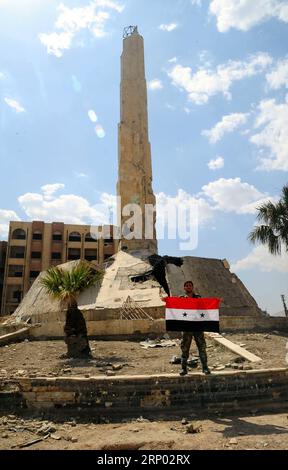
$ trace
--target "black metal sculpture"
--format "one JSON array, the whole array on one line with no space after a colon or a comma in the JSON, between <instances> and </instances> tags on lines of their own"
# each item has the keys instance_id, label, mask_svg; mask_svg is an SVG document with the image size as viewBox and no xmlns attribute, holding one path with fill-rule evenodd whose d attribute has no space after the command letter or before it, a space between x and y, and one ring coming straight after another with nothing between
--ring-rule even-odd
<instances>
[{"instance_id":1,"label":"black metal sculpture","mask_svg":"<svg viewBox=\"0 0 288 470\"><path fill-rule=\"evenodd\" d=\"M135 33L138 33L138 27L136 26L130 26L132 25L129 26L124 28L123 36L123 40L124 39L128 37Z\"/></svg>"}]
</instances>

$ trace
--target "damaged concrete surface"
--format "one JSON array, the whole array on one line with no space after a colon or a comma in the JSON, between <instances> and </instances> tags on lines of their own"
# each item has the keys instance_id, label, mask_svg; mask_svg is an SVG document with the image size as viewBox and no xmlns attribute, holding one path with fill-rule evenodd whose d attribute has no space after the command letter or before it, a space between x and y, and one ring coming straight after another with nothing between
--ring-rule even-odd
<instances>
[{"instance_id":1,"label":"damaged concrete surface","mask_svg":"<svg viewBox=\"0 0 288 470\"><path fill-rule=\"evenodd\" d=\"M230 271L228 260L222 260L209 258L191 257L182 257L182 266L178 266L174 263L168 263L166 269L166 274L171 296L176 296L183 295L183 285L186 280L192 280L194 284L194 291L203 297L218 297L223 298L220 309L220 315L231 316L254 316L262 317L263 313L252 296L238 277Z\"/></svg>"},{"instance_id":2,"label":"damaged concrete surface","mask_svg":"<svg viewBox=\"0 0 288 470\"><path fill-rule=\"evenodd\" d=\"M148 260L149 252L142 251L129 254L123 251L119 251L104 264L105 273L101 285L97 285L88 289L80 294L78 304L84 314L86 319L92 315L94 320L103 320L106 318L120 318L119 314L122 306L129 296L142 308L147 309L153 313L153 309L155 309L157 318L157 308L163 312L163 302L161 298L165 293L161 286L156 280L152 274L141 280L141 276L149 271L152 272L151 266ZM64 320L66 314L61 309L59 301L50 298L41 284L41 278L44 274L41 273L32 286L13 315L7 321L7 323L20 322L24 322L28 320L33 324L43 321L55 322ZM60 266L65 269L70 269L79 261L73 261Z\"/></svg>"},{"instance_id":3,"label":"damaged concrete surface","mask_svg":"<svg viewBox=\"0 0 288 470\"><path fill-rule=\"evenodd\" d=\"M121 308L128 297L155 320L164 318L165 307L162 298L168 295L178 296L183 294L183 285L185 280L193 280L195 291L203 297L222 297L220 316L232 317L263 318L263 314L255 301L238 277L229 271L229 266L226 260L191 257L178 258L167 256L152 255L149 251L142 250L137 252L129 253L120 251L111 257L103 266L105 273L101 284L88 289L79 296L79 307L82 311L86 320L91 322L91 335L97 326L92 327L92 321L120 320L121 316ZM50 298L41 285L42 272L34 283L13 315L6 320L7 324L29 321L30 324L44 323L54 325L51 329L45 328L46 336L59 336L62 332L62 324L65 319L65 313L61 308L59 302ZM60 266L65 269L70 269L79 261L73 261ZM160 330L155 322L155 332ZM152 331L153 325L144 331ZM132 331L128 328L127 333Z\"/></svg>"}]
</instances>

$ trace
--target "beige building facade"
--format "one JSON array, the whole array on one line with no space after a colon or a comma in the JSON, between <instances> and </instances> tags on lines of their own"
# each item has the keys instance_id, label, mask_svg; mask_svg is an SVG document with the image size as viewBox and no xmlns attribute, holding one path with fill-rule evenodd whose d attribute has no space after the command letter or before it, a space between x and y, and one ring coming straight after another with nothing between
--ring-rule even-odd
<instances>
[{"instance_id":1,"label":"beige building facade","mask_svg":"<svg viewBox=\"0 0 288 470\"><path fill-rule=\"evenodd\" d=\"M1 307L3 289L4 281L5 264L6 258L7 246L7 242L5 241L0 241L0 305Z\"/></svg>"},{"instance_id":2,"label":"beige building facade","mask_svg":"<svg viewBox=\"0 0 288 470\"><path fill-rule=\"evenodd\" d=\"M73 225L61 223L45 223L41 221L25 222L18 221L10 223L4 275L1 309L1 315L8 315L14 312L40 272L57 265L62 264L68 261L80 259L90 261L95 261L100 264L117 252L119 241L113 238L113 226L97 227L93 229L93 234L99 233L98 237L90 234L91 225Z\"/></svg>"}]
</instances>

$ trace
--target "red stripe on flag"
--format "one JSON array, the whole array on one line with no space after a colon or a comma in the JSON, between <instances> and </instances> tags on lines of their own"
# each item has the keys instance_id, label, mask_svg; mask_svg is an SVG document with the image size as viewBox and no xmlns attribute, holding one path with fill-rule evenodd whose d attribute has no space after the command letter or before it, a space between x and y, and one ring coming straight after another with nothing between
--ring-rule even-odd
<instances>
[{"instance_id":1,"label":"red stripe on flag","mask_svg":"<svg viewBox=\"0 0 288 470\"><path fill-rule=\"evenodd\" d=\"M219 309L221 300L220 298L193 298L189 297L185 298L177 297L167 297L165 300L166 304L166 308L179 309L193 309L191 310L197 309L201 310L210 309Z\"/></svg>"}]
</instances>

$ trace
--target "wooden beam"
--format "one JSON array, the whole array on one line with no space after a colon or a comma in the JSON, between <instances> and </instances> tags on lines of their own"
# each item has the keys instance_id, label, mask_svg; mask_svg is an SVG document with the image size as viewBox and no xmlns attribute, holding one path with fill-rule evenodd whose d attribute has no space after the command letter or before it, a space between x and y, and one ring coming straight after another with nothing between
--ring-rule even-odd
<instances>
[{"instance_id":1,"label":"wooden beam","mask_svg":"<svg viewBox=\"0 0 288 470\"><path fill-rule=\"evenodd\" d=\"M206 336L213 339L216 342L227 348L236 354L240 356L253 363L258 362L262 360L261 358L257 356L229 340L225 338L221 335L218 333L207 333L206 331L205 336Z\"/></svg>"}]
</instances>

